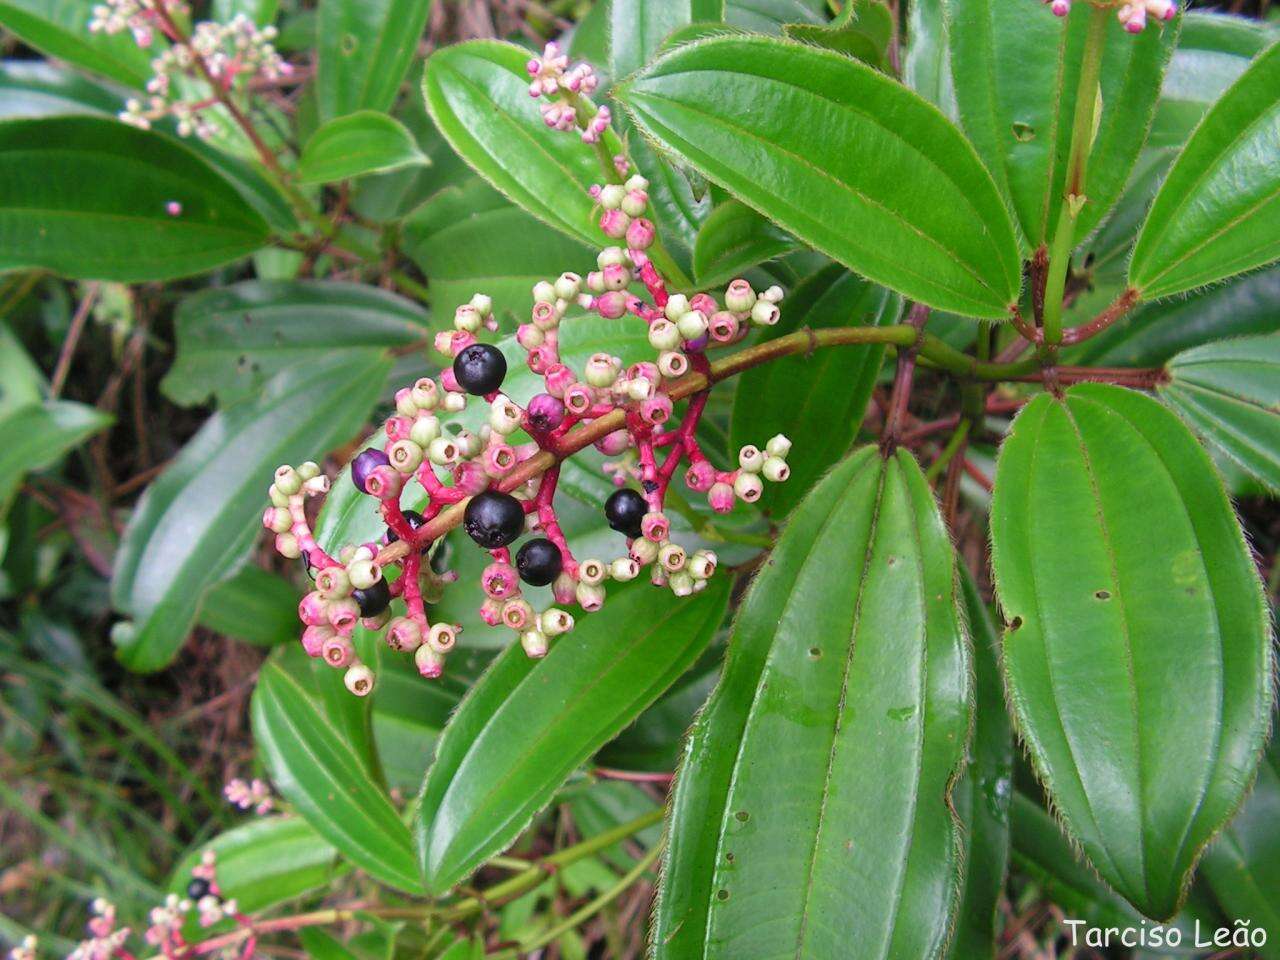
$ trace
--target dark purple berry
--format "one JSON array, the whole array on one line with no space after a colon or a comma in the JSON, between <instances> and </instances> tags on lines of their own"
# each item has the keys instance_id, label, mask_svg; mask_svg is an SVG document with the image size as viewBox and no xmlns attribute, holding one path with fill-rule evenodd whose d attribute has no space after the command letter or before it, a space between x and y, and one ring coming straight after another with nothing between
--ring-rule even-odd
<instances>
[{"instance_id":1,"label":"dark purple berry","mask_svg":"<svg viewBox=\"0 0 1280 960\"><path fill-rule=\"evenodd\" d=\"M187 887L187 897L195 903L207 896L211 893L211 885L209 881L203 878L197 877L191 880Z\"/></svg>"},{"instance_id":2,"label":"dark purple berry","mask_svg":"<svg viewBox=\"0 0 1280 960\"><path fill-rule=\"evenodd\" d=\"M416 531L426 523L426 521L422 514L413 510L403 510L403 517L412 531ZM385 534L385 542L390 543L398 541L400 538L390 526L387 526ZM430 546L430 541L422 546L420 553L426 554Z\"/></svg>"},{"instance_id":3,"label":"dark purple berry","mask_svg":"<svg viewBox=\"0 0 1280 960\"><path fill-rule=\"evenodd\" d=\"M499 389L507 373L507 363L501 351L491 344L475 343L463 349L455 358L452 368L456 380L463 390L472 395L485 396Z\"/></svg>"},{"instance_id":4,"label":"dark purple berry","mask_svg":"<svg viewBox=\"0 0 1280 960\"><path fill-rule=\"evenodd\" d=\"M359 608L361 616L366 618L375 617L382 613L389 606L391 599L389 586L385 578L381 578L369 588L353 590L352 596Z\"/></svg>"},{"instance_id":5,"label":"dark purple berry","mask_svg":"<svg viewBox=\"0 0 1280 960\"><path fill-rule=\"evenodd\" d=\"M352 462L351 475L352 482L360 492L367 493L366 483L368 478L377 467L389 464L389 459L384 452L375 448L367 448L355 457Z\"/></svg>"},{"instance_id":6,"label":"dark purple berry","mask_svg":"<svg viewBox=\"0 0 1280 960\"><path fill-rule=\"evenodd\" d=\"M554 430L562 424L565 416L565 407L562 401L550 394L542 393L533 397L528 404L527 413L530 427L535 431L544 433Z\"/></svg>"},{"instance_id":7,"label":"dark purple berry","mask_svg":"<svg viewBox=\"0 0 1280 960\"><path fill-rule=\"evenodd\" d=\"M554 582L561 572L563 564L561 552L552 542L544 538L536 538L523 545L517 554L516 565L520 578L532 586L547 586Z\"/></svg>"},{"instance_id":8,"label":"dark purple berry","mask_svg":"<svg viewBox=\"0 0 1280 960\"><path fill-rule=\"evenodd\" d=\"M628 487L614 492L605 502L605 515L609 526L614 530L634 539L640 537L642 532L641 523L643 518L650 510L643 496Z\"/></svg>"},{"instance_id":9,"label":"dark purple berry","mask_svg":"<svg viewBox=\"0 0 1280 960\"><path fill-rule=\"evenodd\" d=\"M481 547L492 550L507 546L517 539L524 530L524 510L519 500L509 494L492 491L485 491L475 496L469 501L465 510L463 524L465 532Z\"/></svg>"}]
</instances>

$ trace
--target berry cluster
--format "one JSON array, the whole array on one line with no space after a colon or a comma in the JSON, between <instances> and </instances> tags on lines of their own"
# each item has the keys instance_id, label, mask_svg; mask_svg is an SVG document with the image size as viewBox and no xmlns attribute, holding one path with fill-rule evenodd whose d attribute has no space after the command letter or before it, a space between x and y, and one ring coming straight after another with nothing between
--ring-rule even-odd
<instances>
[{"instance_id":1,"label":"berry cluster","mask_svg":"<svg viewBox=\"0 0 1280 960\"><path fill-rule=\"evenodd\" d=\"M527 71L531 79L529 94L536 99L544 96L546 100L541 109L543 118L548 127L565 132L580 127L582 142L590 144L597 143L610 125L611 113L607 106L595 106L586 99L598 86L598 78L591 66L582 62L570 68L568 57L561 52L558 44L551 42L545 45L543 55L528 60Z\"/></svg>"},{"instance_id":2,"label":"berry cluster","mask_svg":"<svg viewBox=\"0 0 1280 960\"><path fill-rule=\"evenodd\" d=\"M1171 21L1177 12L1177 0L1112 0L1109 4L1116 7L1118 18L1129 33L1141 33L1145 28L1149 17L1157 21ZM1072 0L1042 0L1045 4L1049 5L1056 16L1065 17L1070 13Z\"/></svg>"},{"instance_id":3,"label":"berry cluster","mask_svg":"<svg viewBox=\"0 0 1280 960\"><path fill-rule=\"evenodd\" d=\"M671 387L688 374L709 374L708 347L738 343L752 325L777 323L781 288L756 292L746 280L733 280L720 301L708 293L672 294L645 251L655 242L654 227L646 217L648 182L623 167L619 182L592 188L606 234L625 238L628 246L604 248L586 279L570 272L535 285L530 320L519 325L515 339L544 389L523 405L501 391L509 361L497 347L477 340L477 333L498 328L490 298L479 294L455 310L453 329L439 333L434 347L452 362L437 379L423 378L396 394L396 412L384 422L385 444L364 450L352 462L351 483L379 503L386 530L382 542L348 546L334 559L319 547L308 524L304 501L327 491L328 483L314 463L278 468L264 519L284 557L304 557L316 584L300 605L305 651L344 671L347 688L360 696L372 690L373 672L357 657L352 637L356 623L384 632L390 648L412 654L421 675L438 677L461 628L454 624L429 622L426 609L452 575L436 573L424 559L436 535L430 524L446 508L466 502L461 523L466 534L493 557L481 576L483 621L512 628L529 657L545 655L549 640L573 628L572 603L591 613L603 605L607 580L629 581L649 566L651 581L683 597L703 588L718 562L709 549L689 553L673 540L664 505L669 485L682 465L684 482L721 514L760 497L765 483L787 480L789 441L779 434L761 448L745 446L733 470L719 470L703 454L695 435L708 395L694 392L677 426ZM618 430L587 433L599 451L619 459L604 465L619 488L604 505L607 524L627 538L627 552L611 561L575 558L560 526L554 500L561 458L586 444L578 437L607 415L619 420ZM575 309L613 319L632 316L645 323L656 358L628 365L606 353L593 354L580 371L565 363L559 352L559 327ZM488 422L477 432L447 432L441 416L463 410L473 397L488 402ZM402 494L415 481L429 498L422 514L401 508ZM556 606L536 611L521 586L550 587ZM542 473L521 469L531 458L550 453L552 465ZM393 617L389 607L397 597L406 613ZM643 286L649 300L632 291Z\"/></svg>"},{"instance_id":4,"label":"berry cluster","mask_svg":"<svg viewBox=\"0 0 1280 960\"><path fill-rule=\"evenodd\" d=\"M180 136L197 135L204 140L216 134L218 128L207 111L218 103L217 96L188 101L175 96L175 78L191 77L217 85L224 94L243 87L253 77L274 81L289 75L293 70L274 47L277 32L274 26L259 28L246 15L238 14L227 23L199 22L188 39L177 31L174 15L187 13L187 5L177 0L108 0L107 4L95 7L89 30L113 35L128 29L142 49L153 46L157 30L171 42L152 59L153 75L147 84L148 99L130 98L120 116L121 121L143 129L166 116L174 117Z\"/></svg>"}]
</instances>

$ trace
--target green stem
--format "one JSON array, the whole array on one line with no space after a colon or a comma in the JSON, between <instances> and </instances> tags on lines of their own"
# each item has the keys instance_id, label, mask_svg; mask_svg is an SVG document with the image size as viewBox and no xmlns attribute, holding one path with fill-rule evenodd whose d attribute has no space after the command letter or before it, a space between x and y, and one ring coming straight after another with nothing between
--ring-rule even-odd
<instances>
[{"instance_id":1,"label":"green stem","mask_svg":"<svg viewBox=\"0 0 1280 960\"><path fill-rule=\"evenodd\" d=\"M926 480L931 483L940 476L942 471L967 441L971 422L967 417L960 421L939 457L928 467L925 473Z\"/></svg>"},{"instance_id":2,"label":"green stem","mask_svg":"<svg viewBox=\"0 0 1280 960\"><path fill-rule=\"evenodd\" d=\"M1089 155L1091 150L1101 64L1111 19L1111 7L1090 5L1088 29L1081 65L1067 166L1065 186L1057 223L1051 246L1044 307L1044 343L1049 347L1056 347L1062 339L1062 314L1065 286L1079 213L1087 199L1084 193Z\"/></svg>"}]
</instances>

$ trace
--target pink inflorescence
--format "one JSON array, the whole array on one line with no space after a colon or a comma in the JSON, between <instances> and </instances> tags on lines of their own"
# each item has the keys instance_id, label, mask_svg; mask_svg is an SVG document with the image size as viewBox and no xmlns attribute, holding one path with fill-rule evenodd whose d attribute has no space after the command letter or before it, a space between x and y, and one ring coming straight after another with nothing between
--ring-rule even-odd
<instances>
[{"instance_id":1,"label":"pink inflorescence","mask_svg":"<svg viewBox=\"0 0 1280 960\"><path fill-rule=\"evenodd\" d=\"M316 583L299 607L306 652L346 671L346 686L360 696L373 689L373 673L358 657L351 637L357 623L382 632L391 649L412 654L422 676L438 677L461 629L455 624L429 622L427 609L453 575L435 573L425 557L431 545L428 524L446 508L467 501L463 528L493 559L481 576L483 621L512 629L529 657L544 656L550 640L574 628L573 603L589 614L604 604L607 580L629 581L649 567L651 581L683 597L704 588L718 561L709 549L689 553L673 541L664 506L670 482L681 469L688 489L705 495L715 512L729 512L738 500L756 501L766 482L786 481L789 441L779 434L763 447L744 446L733 469L717 469L704 454L695 436L707 399L706 391L693 395L679 417L669 387L690 371L708 373L707 348L740 342L751 326L778 322L781 288L756 292L746 280L734 280L719 299L707 293L673 294L645 252L656 240L647 213L647 182L623 166L619 182L591 188L605 233L626 243L599 251L597 268L584 278L571 272L535 284L529 321L519 325L515 338L531 371L542 378L542 391L523 404L500 391L507 359L476 335L497 329L491 300L479 294L455 310L453 329L437 334L435 349L454 362L437 379L423 378L396 393L396 411L384 423L385 441L353 459L351 482L378 502L388 530L383 542L347 546L334 558L318 546L306 517L305 500L329 489L316 463L279 467L264 520L284 557L305 557ZM519 466L545 450L559 458L573 448L574 433L615 410L625 412L624 426L594 441L610 460L604 467L618 489L604 506L609 525L627 537L627 552L610 561L577 558L567 543L554 506L559 465L522 482L509 479ZM595 353L577 370L560 355L560 328L574 308L611 319L630 317L646 325L654 358L628 365L608 353ZM488 402L487 422L477 431L446 432L440 415L461 412L474 396ZM526 584L551 587L555 605L537 611L523 591ZM420 514L402 508L402 498L415 482L428 498ZM546 56L529 64L536 77L564 65ZM526 532L533 535L513 557L513 543ZM392 617L390 603L402 599L406 613ZM390 565L399 566L399 575L389 583ZM647 299L632 291L637 283L649 294ZM406 545L386 554L390 541Z\"/></svg>"},{"instance_id":2,"label":"pink inflorescence","mask_svg":"<svg viewBox=\"0 0 1280 960\"><path fill-rule=\"evenodd\" d=\"M532 58L527 62L527 71L531 79L529 93L532 98L546 98L541 110L545 124L553 129L564 131L580 128L582 142L595 144L609 127L612 118L607 106L595 106L587 99L598 85L598 78L591 66L585 62L570 67L568 57L561 52L558 44L551 42L546 45L541 56Z\"/></svg>"},{"instance_id":3,"label":"pink inflorescence","mask_svg":"<svg viewBox=\"0 0 1280 960\"><path fill-rule=\"evenodd\" d=\"M1118 18L1128 32L1137 33L1144 31L1148 18L1158 21L1171 21L1177 12L1177 0L1122 0L1118 3L1113 0L1108 5L1116 6ZM1065 17L1071 12L1072 0L1043 0L1057 17Z\"/></svg>"}]
</instances>

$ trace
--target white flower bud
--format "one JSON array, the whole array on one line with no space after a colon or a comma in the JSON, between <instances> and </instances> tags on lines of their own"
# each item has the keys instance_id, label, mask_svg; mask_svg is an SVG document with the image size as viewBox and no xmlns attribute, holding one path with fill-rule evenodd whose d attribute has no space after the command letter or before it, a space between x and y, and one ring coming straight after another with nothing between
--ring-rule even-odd
<instances>
[{"instance_id":1,"label":"white flower bud","mask_svg":"<svg viewBox=\"0 0 1280 960\"><path fill-rule=\"evenodd\" d=\"M736 279L726 288L725 301L726 308L732 312L741 313L751 310L757 300L756 295L747 281L743 279Z\"/></svg>"},{"instance_id":2,"label":"white flower bud","mask_svg":"<svg viewBox=\"0 0 1280 960\"><path fill-rule=\"evenodd\" d=\"M769 457L764 461L762 473L765 479L771 482L785 482L789 477L790 472L789 467L785 460L777 457Z\"/></svg>"},{"instance_id":3,"label":"white flower bud","mask_svg":"<svg viewBox=\"0 0 1280 960\"><path fill-rule=\"evenodd\" d=\"M681 339L678 327L670 321L665 319L657 319L649 326L648 337L649 343L654 349L662 352L675 350L680 344Z\"/></svg>"},{"instance_id":4,"label":"white flower bud","mask_svg":"<svg viewBox=\"0 0 1280 960\"><path fill-rule=\"evenodd\" d=\"M344 675L344 684L352 694L363 697L371 693L374 687L374 675L371 669L364 664L357 662L348 667Z\"/></svg>"},{"instance_id":5,"label":"white flower bud","mask_svg":"<svg viewBox=\"0 0 1280 960\"><path fill-rule=\"evenodd\" d=\"M763 483L758 474L741 472L734 481L734 490L737 496L745 502L750 503L757 501L763 492Z\"/></svg>"},{"instance_id":6,"label":"white flower bud","mask_svg":"<svg viewBox=\"0 0 1280 960\"><path fill-rule=\"evenodd\" d=\"M443 408L446 412L453 413L460 412L465 409L467 402L467 398L464 393L456 392L446 392L442 404Z\"/></svg>"},{"instance_id":7,"label":"white flower bud","mask_svg":"<svg viewBox=\"0 0 1280 960\"><path fill-rule=\"evenodd\" d=\"M532 296L535 303L545 302L550 303L554 303L557 298L554 285L551 282L543 280L536 283L532 289Z\"/></svg>"},{"instance_id":8,"label":"white flower bud","mask_svg":"<svg viewBox=\"0 0 1280 960\"><path fill-rule=\"evenodd\" d=\"M664 569L671 573L680 570L685 566L687 557L684 549L675 543L669 541L659 546L658 561Z\"/></svg>"},{"instance_id":9,"label":"white flower bud","mask_svg":"<svg viewBox=\"0 0 1280 960\"><path fill-rule=\"evenodd\" d=\"M576 599L586 612L596 612L602 607L606 596L604 588L598 584L592 584L581 581L577 586L575 592Z\"/></svg>"},{"instance_id":10,"label":"white flower bud","mask_svg":"<svg viewBox=\"0 0 1280 960\"><path fill-rule=\"evenodd\" d=\"M445 623L439 623L432 625L425 639L427 645L440 654L446 654L456 645L457 635L457 630L453 625Z\"/></svg>"},{"instance_id":11,"label":"white flower bud","mask_svg":"<svg viewBox=\"0 0 1280 960\"><path fill-rule=\"evenodd\" d=\"M624 185L625 190L629 192L636 191L647 191L649 186L649 181L638 173L628 178Z\"/></svg>"},{"instance_id":12,"label":"white flower bud","mask_svg":"<svg viewBox=\"0 0 1280 960\"><path fill-rule=\"evenodd\" d=\"M645 566L657 559L658 545L651 540L641 537L632 541L628 555L640 566Z\"/></svg>"},{"instance_id":13,"label":"white flower bud","mask_svg":"<svg viewBox=\"0 0 1280 960\"><path fill-rule=\"evenodd\" d=\"M606 210L614 210L620 208L627 192L621 184L607 184L600 190L598 201L601 207Z\"/></svg>"},{"instance_id":14,"label":"white flower bud","mask_svg":"<svg viewBox=\"0 0 1280 960\"><path fill-rule=\"evenodd\" d=\"M472 333L478 332L483 324L483 318L478 310L470 304L465 304L457 307L455 312L454 325L457 330Z\"/></svg>"},{"instance_id":15,"label":"white flower bud","mask_svg":"<svg viewBox=\"0 0 1280 960\"><path fill-rule=\"evenodd\" d=\"M582 278L575 273L565 272L555 281L554 292L558 298L567 301L575 299L581 290Z\"/></svg>"},{"instance_id":16,"label":"white flower bud","mask_svg":"<svg viewBox=\"0 0 1280 960\"><path fill-rule=\"evenodd\" d=\"M766 444L765 450L769 456L781 459L785 459L790 451L792 446L791 442L785 435L777 434L769 440Z\"/></svg>"},{"instance_id":17,"label":"white flower bud","mask_svg":"<svg viewBox=\"0 0 1280 960\"><path fill-rule=\"evenodd\" d=\"M706 334L708 327L707 317L701 312L696 310L691 310L681 316L677 322L678 330L686 342L696 340Z\"/></svg>"},{"instance_id":18,"label":"white flower bud","mask_svg":"<svg viewBox=\"0 0 1280 960\"><path fill-rule=\"evenodd\" d=\"M765 460L765 456L756 446L748 444L740 449L738 458L740 467L745 471L752 473L760 472Z\"/></svg>"},{"instance_id":19,"label":"white flower bud","mask_svg":"<svg viewBox=\"0 0 1280 960\"><path fill-rule=\"evenodd\" d=\"M297 467L298 474L305 483L318 477L321 472L319 465L313 461L306 461Z\"/></svg>"},{"instance_id":20,"label":"white flower bud","mask_svg":"<svg viewBox=\"0 0 1280 960\"><path fill-rule=\"evenodd\" d=\"M522 418L519 408L506 396L500 395L491 403L489 423L494 431L504 436L509 435L520 427Z\"/></svg>"},{"instance_id":21,"label":"white flower bud","mask_svg":"<svg viewBox=\"0 0 1280 960\"><path fill-rule=\"evenodd\" d=\"M426 415L417 417L411 428L409 438L420 446L426 448L440 436L440 422L434 415Z\"/></svg>"},{"instance_id":22,"label":"white flower bud","mask_svg":"<svg viewBox=\"0 0 1280 960\"><path fill-rule=\"evenodd\" d=\"M269 488L268 493L269 498L272 505L279 508L287 508L290 504L290 498L279 489L277 485L273 483Z\"/></svg>"},{"instance_id":23,"label":"white flower bud","mask_svg":"<svg viewBox=\"0 0 1280 960\"><path fill-rule=\"evenodd\" d=\"M418 410L432 410L438 405L440 399L439 395L440 391L435 381L428 377L424 377L417 380L411 390L411 397Z\"/></svg>"},{"instance_id":24,"label":"white flower bud","mask_svg":"<svg viewBox=\"0 0 1280 960\"><path fill-rule=\"evenodd\" d=\"M480 293L475 293L471 299L470 305L476 309L483 318L488 318L492 312L492 299L487 295Z\"/></svg>"},{"instance_id":25,"label":"white flower bud","mask_svg":"<svg viewBox=\"0 0 1280 960\"><path fill-rule=\"evenodd\" d=\"M686 597L690 595L694 592L694 578L687 572L682 570L673 573L669 576L668 585L676 597Z\"/></svg>"},{"instance_id":26,"label":"white flower bud","mask_svg":"<svg viewBox=\"0 0 1280 960\"><path fill-rule=\"evenodd\" d=\"M754 323L766 326L771 326L776 324L780 318L780 312L776 304L764 299L759 299L751 310L751 318Z\"/></svg>"},{"instance_id":27,"label":"white flower bud","mask_svg":"<svg viewBox=\"0 0 1280 960\"><path fill-rule=\"evenodd\" d=\"M610 565L609 572L612 579L621 582L625 582L635 579L640 571L640 565L634 558L629 556L616 558Z\"/></svg>"},{"instance_id":28,"label":"white flower bud","mask_svg":"<svg viewBox=\"0 0 1280 960\"><path fill-rule=\"evenodd\" d=\"M761 298L775 304L780 303L784 296L784 292L780 286L776 285L771 285L761 294Z\"/></svg>"},{"instance_id":29,"label":"white flower bud","mask_svg":"<svg viewBox=\"0 0 1280 960\"><path fill-rule=\"evenodd\" d=\"M713 576L717 567L718 561L717 555L710 550L702 549L697 551L690 557L687 568L695 580L706 580Z\"/></svg>"},{"instance_id":30,"label":"white flower bud","mask_svg":"<svg viewBox=\"0 0 1280 960\"><path fill-rule=\"evenodd\" d=\"M599 269L603 271L607 266L616 265L625 265L627 262L626 252L620 247L616 246L612 246L603 249L598 255L597 262Z\"/></svg>"},{"instance_id":31,"label":"white flower bud","mask_svg":"<svg viewBox=\"0 0 1280 960\"><path fill-rule=\"evenodd\" d=\"M275 548L280 555L291 560L301 558L301 547L295 535L290 532L277 534L275 541Z\"/></svg>"},{"instance_id":32,"label":"white flower bud","mask_svg":"<svg viewBox=\"0 0 1280 960\"><path fill-rule=\"evenodd\" d=\"M676 351L669 351L659 354L657 365L662 376L666 378L673 378L681 376L688 371L689 365L687 357L683 353Z\"/></svg>"},{"instance_id":33,"label":"white flower bud","mask_svg":"<svg viewBox=\"0 0 1280 960\"><path fill-rule=\"evenodd\" d=\"M354 589L367 590L381 579L381 571L378 565L370 560L361 558L354 561L347 567L347 575Z\"/></svg>"},{"instance_id":34,"label":"white flower bud","mask_svg":"<svg viewBox=\"0 0 1280 960\"><path fill-rule=\"evenodd\" d=\"M579 566L579 577L582 582L592 585L596 585L603 582L610 568L601 561L593 558L581 562Z\"/></svg>"},{"instance_id":35,"label":"white flower bud","mask_svg":"<svg viewBox=\"0 0 1280 960\"><path fill-rule=\"evenodd\" d=\"M459 456L459 450L456 443L446 437L438 437L430 443L427 449L428 459L437 466L448 466L456 462Z\"/></svg>"},{"instance_id":36,"label":"white flower bud","mask_svg":"<svg viewBox=\"0 0 1280 960\"><path fill-rule=\"evenodd\" d=\"M528 657L532 659L540 659L546 655L548 648L547 636L541 631L537 629L530 629L521 632L520 637L521 646Z\"/></svg>"},{"instance_id":37,"label":"white flower bud","mask_svg":"<svg viewBox=\"0 0 1280 960\"><path fill-rule=\"evenodd\" d=\"M422 462L424 451L422 447L411 439L402 439L393 444L387 452L390 465L400 473L406 475L412 474Z\"/></svg>"},{"instance_id":38,"label":"white flower bud","mask_svg":"<svg viewBox=\"0 0 1280 960\"><path fill-rule=\"evenodd\" d=\"M690 310L688 298L682 294L673 294L668 300L664 311L667 318L672 321L677 321Z\"/></svg>"},{"instance_id":39,"label":"white flower bud","mask_svg":"<svg viewBox=\"0 0 1280 960\"><path fill-rule=\"evenodd\" d=\"M549 637L559 636L572 630L575 624L574 618L565 611L554 607L546 610L539 616L539 626L543 634Z\"/></svg>"},{"instance_id":40,"label":"white flower bud","mask_svg":"<svg viewBox=\"0 0 1280 960\"><path fill-rule=\"evenodd\" d=\"M288 498L301 492L302 484L302 479L298 473L291 465L281 465L275 472L275 487Z\"/></svg>"}]
</instances>

